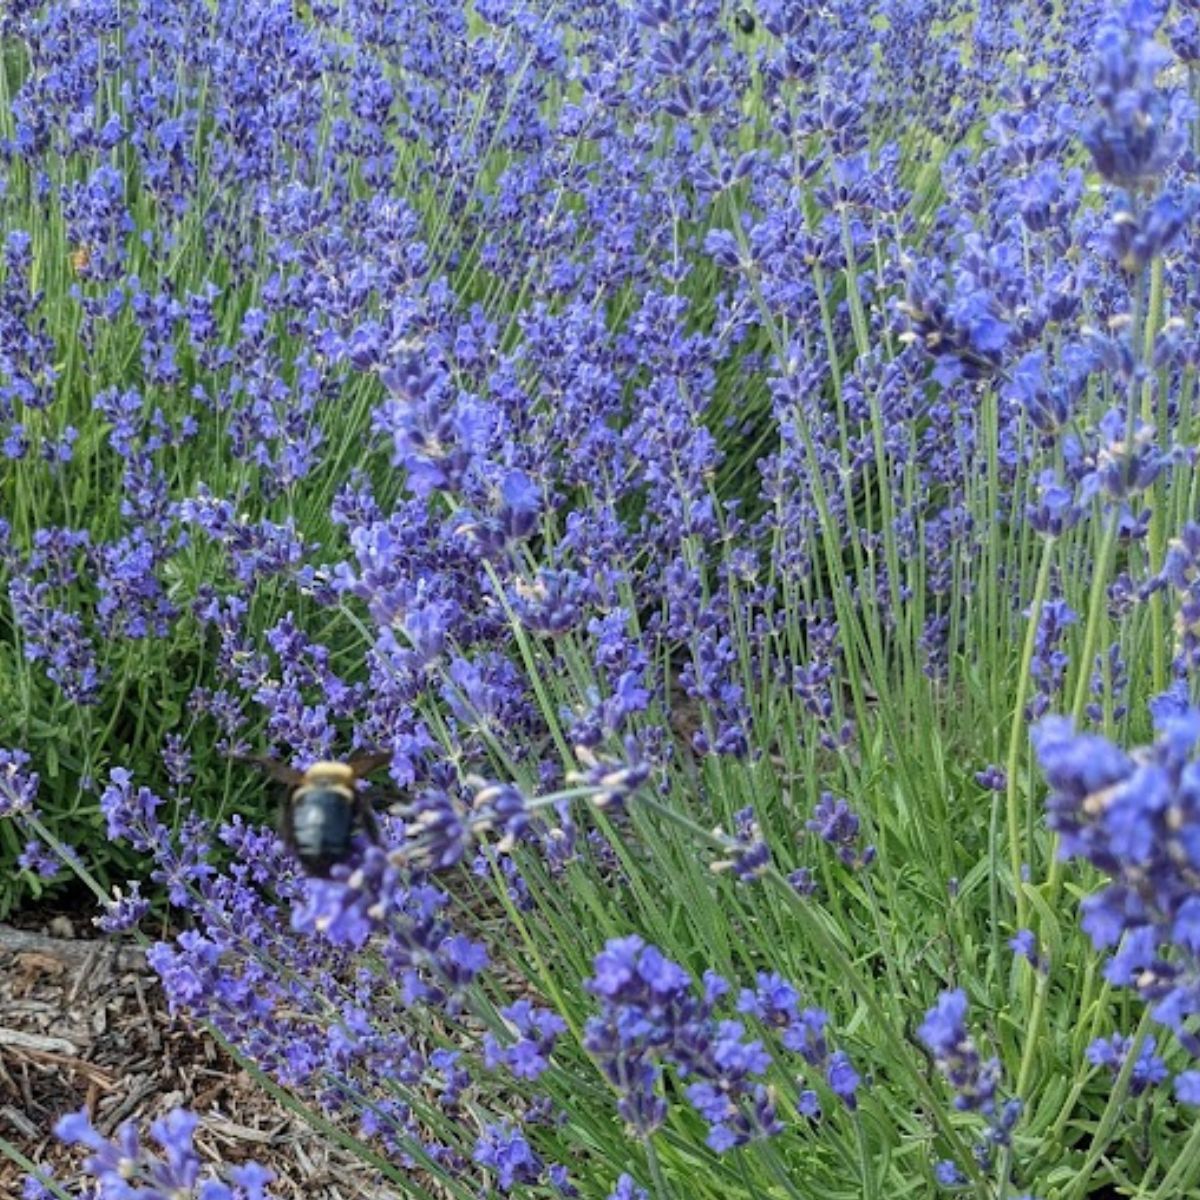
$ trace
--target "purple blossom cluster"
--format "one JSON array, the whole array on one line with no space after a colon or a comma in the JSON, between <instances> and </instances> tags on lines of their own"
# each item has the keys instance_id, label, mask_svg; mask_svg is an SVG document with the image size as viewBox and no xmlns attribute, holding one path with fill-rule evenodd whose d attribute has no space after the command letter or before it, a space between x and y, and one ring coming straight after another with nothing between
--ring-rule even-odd
<instances>
[{"instance_id":1,"label":"purple blossom cluster","mask_svg":"<svg viewBox=\"0 0 1200 1200\"><path fill-rule=\"evenodd\" d=\"M85 1109L64 1117L55 1125L55 1135L68 1145L78 1145L90 1152L82 1167L87 1176L95 1181L91 1193L97 1200L124 1197L145 1200L269 1200L268 1185L275 1179L272 1172L253 1162L227 1169L228 1183L206 1172L193 1140L200 1119L193 1113L177 1108L149 1126L150 1140L159 1148L157 1153L144 1143L134 1122L124 1121L110 1141L94 1128ZM46 1183L31 1177L24 1190L25 1200L44 1200L54 1194Z\"/></svg>"},{"instance_id":2,"label":"purple blossom cluster","mask_svg":"<svg viewBox=\"0 0 1200 1200\"><path fill-rule=\"evenodd\" d=\"M820 839L835 849L836 856L843 865L857 869L869 866L875 858L876 849L873 845L860 846L861 824L859 816L852 810L846 800L834 797L831 793L823 793L814 809L813 816L805 823L805 827L818 835Z\"/></svg>"},{"instance_id":3,"label":"purple blossom cluster","mask_svg":"<svg viewBox=\"0 0 1200 1200\"><path fill-rule=\"evenodd\" d=\"M984 1061L965 1026L968 999L961 989L942 993L935 1007L928 1012L917 1033L955 1090L955 1107L961 1110L979 1111L988 1114L994 1112L999 1070L998 1060Z\"/></svg>"},{"instance_id":4,"label":"purple blossom cluster","mask_svg":"<svg viewBox=\"0 0 1200 1200\"><path fill-rule=\"evenodd\" d=\"M1020 1120L1025 1105L1019 1097L1012 1097L1000 1104L998 1095L1001 1078L999 1059L984 1060L966 1027L968 1002L964 991L957 989L942 993L918 1030L917 1035L955 1092L954 1107L960 1111L978 1112L986 1118L986 1133L973 1150L981 1169L990 1170L995 1163L995 1148L1011 1146L1013 1132ZM942 1185L955 1185L966 1181L956 1163L946 1160L937 1165L935 1174ZM1007 1158L1002 1170L1002 1187L1009 1187Z\"/></svg>"},{"instance_id":5,"label":"purple blossom cluster","mask_svg":"<svg viewBox=\"0 0 1200 1200\"><path fill-rule=\"evenodd\" d=\"M1200 810L1197 806L1195 749L1200 738L1200 711L1163 703L1157 713L1155 744L1128 754L1100 735L1076 732L1067 718L1046 717L1034 731L1038 760L1051 789L1047 822L1058 835L1062 857L1087 859L1106 874L1111 881L1082 903L1082 926L1097 949L1108 953L1104 976L1115 986L1134 989L1149 1005L1154 1019L1171 1030L1192 1056L1200 1055L1200 1045L1188 1021L1200 1007L1200 966L1193 920L1200 911L1194 882L1200 853ZM1153 1041L1147 1041L1133 1075L1138 1090L1164 1077L1161 1061L1153 1057ZM1129 1045L1116 1038L1092 1047L1094 1062L1120 1067ZM1198 1070L1180 1072L1175 1089L1182 1099L1194 1094Z\"/></svg>"},{"instance_id":6,"label":"purple blossom cluster","mask_svg":"<svg viewBox=\"0 0 1200 1200\"><path fill-rule=\"evenodd\" d=\"M717 1005L730 991L729 983L711 970L705 973L701 997L689 973L636 935L611 940L596 958L588 989L601 1000L601 1014L588 1020L583 1043L619 1095L617 1110L629 1128L646 1137L667 1120L669 1104L664 1091L664 1069L670 1067L681 1082L686 1099L708 1125L707 1144L718 1153L784 1132L786 1126L779 1114L778 1089L765 1081L769 1073L788 1069L760 1040L749 1039L744 1022L717 1018ZM829 1016L819 1008L800 1009L797 990L777 975L761 975L756 990L743 989L736 1009L774 1031L782 1046L824 1077L821 1082L853 1113L861 1078L844 1050L831 1051L825 1032ZM820 1102L813 1088L798 1088L793 1077L790 1098L796 1112L808 1118L820 1117Z\"/></svg>"},{"instance_id":7,"label":"purple blossom cluster","mask_svg":"<svg viewBox=\"0 0 1200 1200\"><path fill-rule=\"evenodd\" d=\"M548 1067L550 1055L557 1039L567 1028L565 1021L555 1013L536 1009L528 1000L521 1000L501 1010L501 1014L517 1038L510 1044L503 1047L491 1033L485 1035L483 1045L485 1065L490 1069L505 1068L518 1078L535 1079Z\"/></svg>"}]
</instances>

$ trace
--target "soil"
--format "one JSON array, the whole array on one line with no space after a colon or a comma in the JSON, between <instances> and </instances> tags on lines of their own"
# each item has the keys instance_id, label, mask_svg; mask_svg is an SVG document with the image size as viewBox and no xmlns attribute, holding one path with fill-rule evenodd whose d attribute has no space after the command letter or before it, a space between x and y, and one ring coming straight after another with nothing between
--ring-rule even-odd
<instances>
[{"instance_id":1,"label":"soil","mask_svg":"<svg viewBox=\"0 0 1200 1200\"><path fill-rule=\"evenodd\" d=\"M80 1152L59 1144L51 1132L58 1117L86 1106L98 1131L109 1137L123 1120L134 1119L144 1133L152 1120L182 1105L201 1117L194 1144L203 1159L227 1165L254 1159L277 1173L272 1192L282 1200L357 1200L380 1193L361 1183L364 1166L315 1135L306 1123L268 1096L206 1033L169 1014L157 979L138 948L98 934L86 917L41 911L14 916L12 924L0 924L0 1136L33 1162L53 1167L57 1180L69 1185L79 1178ZM0 1152L0 1197L19 1198L24 1170Z\"/></svg>"}]
</instances>

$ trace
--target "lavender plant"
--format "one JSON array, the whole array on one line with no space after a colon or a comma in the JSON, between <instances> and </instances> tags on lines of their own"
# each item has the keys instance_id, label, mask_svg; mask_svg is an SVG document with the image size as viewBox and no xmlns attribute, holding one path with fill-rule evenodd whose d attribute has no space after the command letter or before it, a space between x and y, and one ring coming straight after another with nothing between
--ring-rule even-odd
<instances>
[{"instance_id":1,"label":"lavender plant","mask_svg":"<svg viewBox=\"0 0 1200 1200\"><path fill-rule=\"evenodd\" d=\"M22 0L0 11L0 425L4 622L0 648L0 909L81 875L97 896L103 930L133 934L156 905L184 932L149 951L173 1007L206 1024L269 1087L360 1156L380 1195L793 1196L963 1195L1077 1200L1100 1189L1162 1200L1197 1186L1189 809L1200 540L1195 523L1197 55L1192 3L805 2L313 0ZM299 768L366 748L387 750L395 803L327 881L307 878L272 830L270 806L234 757L263 749Z\"/></svg>"}]
</instances>

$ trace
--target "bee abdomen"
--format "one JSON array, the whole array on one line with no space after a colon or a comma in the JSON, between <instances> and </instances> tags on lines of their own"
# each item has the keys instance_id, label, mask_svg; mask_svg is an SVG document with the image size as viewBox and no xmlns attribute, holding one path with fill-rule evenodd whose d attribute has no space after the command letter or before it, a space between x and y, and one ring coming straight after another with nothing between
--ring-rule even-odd
<instances>
[{"instance_id":1,"label":"bee abdomen","mask_svg":"<svg viewBox=\"0 0 1200 1200\"><path fill-rule=\"evenodd\" d=\"M304 867L314 874L326 874L332 865L345 859L350 852L354 821L353 800L340 788L299 788L292 799L287 830L297 856Z\"/></svg>"}]
</instances>

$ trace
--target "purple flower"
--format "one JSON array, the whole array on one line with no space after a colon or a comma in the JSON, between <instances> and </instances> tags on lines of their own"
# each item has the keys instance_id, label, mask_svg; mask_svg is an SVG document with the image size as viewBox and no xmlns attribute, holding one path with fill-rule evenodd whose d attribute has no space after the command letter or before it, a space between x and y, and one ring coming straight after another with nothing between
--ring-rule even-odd
<instances>
[{"instance_id":1,"label":"purple flower","mask_svg":"<svg viewBox=\"0 0 1200 1200\"><path fill-rule=\"evenodd\" d=\"M1059 832L1063 857L1085 857L1110 876L1111 882L1083 902L1083 927L1098 949L1116 947L1105 968L1105 976L1117 986L1134 986L1151 1005L1155 1018L1174 1030L1186 1047L1200 1049L1184 1023L1189 1014L1200 1009L1200 971L1195 962L1195 946L1200 943L1200 908L1196 905L1192 874L1200 860L1200 808L1196 800L1194 751L1200 736L1200 712L1171 705L1158 708L1156 744L1129 757L1102 738L1074 733L1069 722L1049 718L1035 729L1035 749L1053 790L1047 802L1050 826ZM1166 952L1173 943L1180 951L1173 962Z\"/></svg>"},{"instance_id":2,"label":"purple flower","mask_svg":"<svg viewBox=\"0 0 1200 1200\"><path fill-rule=\"evenodd\" d=\"M567 1200L576 1200L580 1194L579 1190L570 1180L567 1168L559 1164L551 1164L547 1171L547 1179L556 1192Z\"/></svg>"},{"instance_id":3,"label":"purple flower","mask_svg":"<svg viewBox=\"0 0 1200 1200\"><path fill-rule=\"evenodd\" d=\"M1040 960L1037 951L1037 942L1035 934L1031 930L1022 929L1008 942L1009 946L1015 954L1026 959L1033 965L1037 966Z\"/></svg>"},{"instance_id":4,"label":"purple flower","mask_svg":"<svg viewBox=\"0 0 1200 1200\"><path fill-rule=\"evenodd\" d=\"M770 854L752 805L734 813L735 833L733 837L725 837L726 849L730 858L710 863L710 869L716 872L730 870L739 882L744 882L761 876L770 865ZM716 834L721 836L721 831L717 829Z\"/></svg>"},{"instance_id":5,"label":"purple flower","mask_svg":"<svg viewBox=\"0 0 1200 1200\"><path fill-rule=\"evenodd\" d=\"M730 988L719 976L706 975L703 998L695 995L689 975L636 937L612 940L596 958L596 974L587 987L603 998L602 1013L588 1021L583 1044L621 1094L617 1109L630 1125L642 1132L650 1132L665 1120L667 1108L659 1089L665 1068L672 1068L680 1080L689 1080L683 1094L709 1125L707 1144L718 1153L782 1131L773 1091L761 1081L774 1061L764 1042L750 1037L743 1022L718 1019L715 1010ZM831 1055L823 1032L827 1017L817 1010L799 1010L796 990L780 977L763 974L755 990L742 989L737 1009L782 1032L784 1047L799 1052L808 1064L825 1069L827 1084L853 1109L860 1077L843 1051Z\"/></svg>"},{"instance_id":6,"label":"purple flower","mask_svg":"<svg viewBox=\"0 0 1200 1200\"><path fill-rule=\"evenodd\" d=\"M870 865L875 856L875 846L859 847L860 821L846 801L826 792L822 794L814 810L813 815L805 824L806 828L818 834L822 840L835 847L839 860L846 866L859 869Z\"/></svg>"},{"instance_id":7,"label":"purple flower","mask_svg":"<svg viewBox=\"0 0 1200 1200\"><path fill-rule=\"evenodd\" d=\"M812 872L807 868L798 868L790 873L787 877L789 883L798 894L804 896L809 896L815 894L816 884L812 876Z\"/></svg>"},{"instance_id":8,"label":"purple flower","mask_svg":"<svg viewBox=\"0 0 1200 1200\"><path fill-rule=\"evenodd\" d=\"M110 782L100 796L100 808L107 821L107 835L110 840L128 839L138 850L148 850L165 837L165 831L155 814L164 802L146 787L133 788L131 772L118 766L110 771Z\"/></svg>"},{"instance_id":9,"label":"purple flower","mask_svg":"<svg viewBox=\"0 0 1200 1200\"><path fill-rule=\"evenodd\" d=\"M975 773L976 783L987 790L997 792L1004 792L1007 786L1007 777L1005 771L997 765L990 764L983 770Z\"/></svg>"},{"instance_id":10,"label":"purple flower","mask_svg":"<svg viewBox=\"0 0 1200 1200\"><path fill-rule=\"evenodd\" d=\"M1067 628L1077 620L1076 614L1062 600L1049 600L1041 607L1035 638L1035 649L1030 668L1035 684L1035 694L1026 707L1027 720L1036 720L1047 713L1061 689L1070 657L1059 647Z\"/></svg>"},{"instance_id":11,"label":"purple flower","mask_svg":"<svg viewBox=\"0 0 1200 1200\"><path fill-rule=\"evenodd\" d=\"M809 1065L817 1066L825 1061L829 1051L825 1030L829 1021L828 1014L821 1009L809 1008L798 1011L783 1033L783 1043L788 1049L799 1053Z\"/></svg>"},{"instance_id":12,"label":"purple flower","mask_svg":"<svg viewBox=\"0 0 1200 1200\"><path fill-rule=\"evenodd\" d=\"M1155 1038L1149 1036L1143 1043L1132 1072L1130 1088L1132 1094L1137 1095L1165 1081L1169 1075L1164 1061L1155 1054L1156 1044ZM1110 1039L1100 1038L1092 1042L1087 1051L1088 1061L1094 1065L1107 1067L1114 1079L1123 1067L1133 1043L1133 1039L1115 1033Z\"/></svg>"},{"instance_id":13,"label":"purple flower","mask_svg":"<svg viewBox=\"0 0 1200 1200\"><path fill-rule=\"evenodd\" d=\"M936 1064L955 1091L954 1107L960 1111L980 1112L986 1117L986 1130L973 1149L976 1160L985 1171L991 1168L995 1146L1011 1146L1013 1132L1024 1110L1023 1102L1017 1097L1011 1097L998 1105L996 1101L1000 1080L1000 1064L998 1058L984 1062L966 1027L967 1001L965 993L960 989L942 992L934 1008L929 1009L917 1035L931 1053ZM956 1164L939 1164L937 1171L939 1181L949 1186L956 1175Z\"/></svg>"},{"instance_id":14,"label":"purple flower","mask_svg":"<svg viewBox=\"0 0 1200 1200\"><path fill-rule=\"evenodd\" d=\"M514 588L513 608L524 625L532 631L553 637L560 637L581 623L588 603L595 599L595 589L586 577L574 571L542 569L532 585L519 580Z\"/></svg>"},{"instance_id":15,"label":"purple flower","mask_svg":"<svg viewBox=\"0 0 1200 1200\"><path fill-rule=\"evenodd\" d=\"M626 800L642 786L650 776L651 764L643 759L637 741L627 737L625 744L625 759L619 760L598 756L582 745L575 748L576 755L584 769L568 774L568 782L598 788L597 792L591 798L591 802L601 809L618 811Z\"/></svg>"},{"instance_id":16,"label":"purple flower","mask_svg":"<svg viewBox=\"0 0 1200 1200\"><path fill-rule=\"evenodd\" d=\"M510 1192L516 1184L535 1184L543 1171L543 1161L532 1149L523 1134L507 1120L485 1127L476 1144L472 1156L475 1163L490 1169L495 1173L500 1191Z\"/></svg>"},{"instance_id":17,"label":"purple flower","mask_svg":"<svg viewBox=\"0 0 1200 1200\"><path fill-rule=\"evenodd\" d=\"M54 1173L52 1168L43 1166L39 1170L39 1177L26 1176L22 1183L21 1200L56 1200L55 1194L51 1189L50 1185L54 1182Z\"/></svg>"},{"instance_id":18,"label":"purple flower","mask_svg":"<svg viewBox=\"0 0 1200 1200\"><path fill-rule=\"evenodd\" d=\"M1143 209L1121 208L1109 226L1109 252L1125 272L1135 275L1169 248L1191 217L1192 201L1168 194L1157 196Z\"/></svg>"},{"instance_id":19,"label":"purple flower","mask_svg":"<svg viewBox=\"0 0 1200 1200\"><path fill-rule=\"evenodd\" d=\"M31 761L29 754L19 749L8 750L0 748L0 818L20 815L34 811L39 782L38 773L26 769Z\"/></svg>"},{"instance_id":20,"label":"purple flower","mask_svg":"<svg viewBox=\"0 0 1200 1200\"><path fill-rule=\"evenodd\" d=\"M1200 1106L1200 1070L1189 1070L1180 1073L1175 1079L1175 1096L1180 1102L1195 1106Z\"/></svg>"},{"instance_id":21,"label":"purple flower","mask_svg":"<svg viewBox=\"0 0 1200 1200\"><path fill-rule=\"evenodd\" d=\"M967 999L964 991L956 989L941 993L936 1005L928 1011L924 1021L918 1030L918 1036L928 1049L956 1092L955 1106L963 1110L977 1110L989 1115L994 1108L999 1071L999 1061L984 1062L966 1029Z\"/></svg>"},{"instance_id":22,"label":"purple flower","mask_svg":"<svg viewBox=\"0 0 1200 1200\"><path fill-rule=\"evenodd\" d=\"M149 1198L195 1194L203 1199L232 1200L233 1194L225 1184L213 1179L200 1180L201 1162L192 1144L199 1117L183 1109L176 1109L150 1125L150 1140L161 1149L161 1156L153 1154L142 1142L133 1122L127 1121L118 1127L114 1140L109 1141L95 1130L85 1109L65 1116L55 1125L54 1134L67 1145L80 1145L93 1152L83 1163L84 1171L97 1182L97 1195L120 1197L133 1194L130 1190L130 1180L145 1181L149 1186L136 1192ZM268 1200L264 1188L275 1176L254 1162L230 1170L230 1178L243 1189L244 1200Z\"/></svg>"},{"instance_id":23,"label":"purple flower","mask_svg":"<svg viewBox=\"0 0 1200 1200\"><path fill-rule=\"evenodd\" d=\"M646 1189L639 1187L631 1176L627 1174L622 1174L612 1192L608 1195L607 1200L649 1200L649 1195Z\"/></svg>"},{"instance_id":24,"label":"purple flower","mask_svg":"<svg viewBox=\"0 0 1200 1200\"><path fill-rule=\"evenodd\" d=\"M59 858L38 840L34 839L27 842L17 861L19 866L46 880L54 878L63 869Z\"/></svg>"},{"instance_id":25,"label":"purple flower","mask_svg":"<svg viewBox=\"0 0 1200 1200\"><path fill-rule=\"evenodd\" d=\"M522 1000L500 1010L500 1014L509 1024L518 1039L503 1048L491 1033L484 1034L483 1044L485 1065L491 1070L503 1064L518 1078L535 1079L549 1067L549 1059L558 1036L567 1029L566 1022L556 1014L536 1008L528 1001Z\"/></svg>"},{"instance_id":26,"label":"purple flower","mask_svg":"<svg viewBox=\"0 0 1200 1200\"><path fill-rule=\"evenodd\" d=\"M935 1166L934 1171L935 1179L942 1187L956 1187L964 1185L967 1180L955 1163L949 1160L941 1160Z\"/></svg>"},{"instance_id":27,"label":"purple flower","mask_svg":"<svg viewBox=\"0 0 1200 1200\"><path fill-rule=\"evenodd\" d=\"M481 788L474 796L472 823L475 833L490 829L500 834L497 846L501 853L507 853L520 841L530 839L534 830L527 800L516 787L509 785L489 785Z\"/></svg>"},{"instance_id":28,"label":"purple flower","mask_svg":"<svg viewBox=\"0 0 1200 1200\"><path fill-rule=\"evenodd\" d=\"M398 862L408 861L434 872L451 867L460 861L473 840L473 831L468 822L468 809L448 791L425 789L405 812L407 844L392 853Z\"/></svg>"},{"instance_id":29,"label":"purple flower","mask_svg":"<svg viewBox=\"0 0 1200 1200\"><path fill-rule=\"evenodd\" d=\"M61 1141L69 1145L79 1144L98 1151L105 1145L104 1138L94 1130L87 1109L82 1109L61 1117L54 1127L54 1134Z\"/></svg>"},{"instance_id":30,"label":"purple flower","mask_svg":"<svg viewBox=\"0 0 1200 1200\"><path fill-rule=\"evenodd\" d=\"M1095 94L1102 113L1082 135L1098 171L1109 181L1127 189L1143 186L1161 176L1183 147L1184 119L1191 115L1157 85L1157 76L1172 61L1169 52L1153 39L1153 27L1136 16L1147 11L1131 5L1123 14L1113 13L1102 23L1096 36L1094 66Z\"/></svg>"},{"instance_id":31,"label":"purple flower","mask_svg":"<svg viewBox=\"0 0 1200 1200\"><path fill-rule=\"evenodd\" d=\"M842 1100L848 1110L853 1111L857 1108L857 1090L861 1082L861 1077L852 1065L846 1052L839 1050L832 1055L827 1068L827 1082L832 1092Z\"/></svg>"},{"instance_id":32,"label":"purple flower","mask_svg":"<svg viewBox=\"0 0 1200 1200\"><path fill-rule=\"evenodd\" d=\"M139 881L133 881L129 886L129 895L122 895L119 889L115 889L115 898L107 904L104 914L94 919L94 923L106 933L126 932L136 927L150 909L150 900L141 896Z\"/></svg>"}]
</instances>

